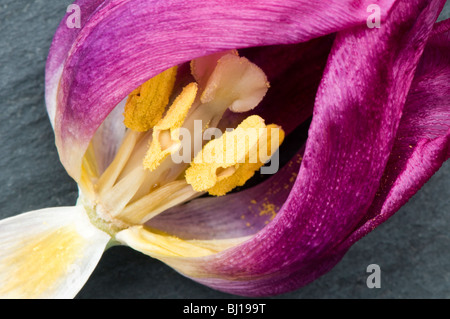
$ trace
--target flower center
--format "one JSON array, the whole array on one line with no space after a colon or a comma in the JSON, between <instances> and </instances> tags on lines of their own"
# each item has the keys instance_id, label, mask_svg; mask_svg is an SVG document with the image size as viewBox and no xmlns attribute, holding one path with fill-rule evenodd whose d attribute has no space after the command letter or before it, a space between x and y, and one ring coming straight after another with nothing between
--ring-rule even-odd
<instances>
[{"instance_id":1,"label":"flower center","mask_svg":"<svg viewBox=\"0 0 450 319\"><path fill-rule=\"evenodd\" d=\"M221 197L239 186L243 186L271 157L284 139L284 133L280 127L274 124L266 125L263 119L256 115L249 116L236 127L228 128L223 133L218 127L227 110L242 113L253 109L261 102L269 87L266 76L262 70L245 58L238 55L236 51L227 51L191 61L191 72L194 80L183 86L177 80L178 67L171 68L154 77L132 92L127 99L124 115L124 123L127 129L121 145L107 169L98 176L88 197L100 218L120 229L142 224L170 208L206 194Z\"/></svg>"}]
</instances>

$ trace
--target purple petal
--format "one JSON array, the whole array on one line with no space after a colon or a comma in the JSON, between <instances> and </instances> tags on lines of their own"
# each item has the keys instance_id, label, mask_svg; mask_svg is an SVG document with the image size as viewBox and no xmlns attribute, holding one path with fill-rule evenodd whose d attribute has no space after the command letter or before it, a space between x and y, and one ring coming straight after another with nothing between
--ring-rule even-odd
<instances>
[{"instance_id":1,"label":"purple petal","mask_svg":"<svg viewBox=\"0 0 450 319\"><path fill-rule=\"evenodd\" d=\"M342 257L346 249L334 250L352 233L359 222L363 220L374 199L392 149L406 99L416 67L434 23L446 1L405 1L396 2L389 17L380 29L356 28L338 33L321 85L318 91L313 118L302 164L295 184L287 200L274 220L250 240L239 246L210 257L183 260L182 267L179 259L172 264L178 270L202 283L226 292L251 296L266 295L285 292L305 285L333 267Z\"/></svg>"},{"instance_id":2,"label":"purple petal","mask_svg":"<svg viewBox=\"0 0 450 319\"><path fill-rule=\"evenodd\" d=\"M358 240L390 217L402 206L422 187L450 156L450 57L448 53L450 49L450 19L435 25L433 36L429 40L419 65L406 102L404 112L391 155L375 199L360 226L348 239L342 246L347 246Z\"/></svg>"},{"instance_id":3,"label":"purple petal","mask_svg":"<svg viewBox=\"0 0 450 319\"><path fill-rule=\"evenodd\" d=\"M50 55L49 72L50 110L52 110L53 97L57 97L55 124L56 142L62 162L71 176L78 181L81 164L81 159L94 133L112 109L130 92L149 78L170 67L198 57L223 50L268 45L304 42L317 37L357 25L366 24L367 8L373 1L329 1L313 2L304 0L266 1L183 1L179 0L165 1L124 0L120 1L104 1L90 16L73 44L67 45L59 52L59 44L54 45ZM63 54L70 46L59 83L55 78ZM394 0L379 0L383 19ZM58 31L62 40L71 40L65 31ZM53 90L59 84L58 91Z\"/></svg>"},{"instance_id":4,"label":"purple petal","mask_svg":"<svg viewBox=\"0 0 450 319\"><path fill-rule=\"evenodd\" d=\"M73 3L79 6L82 13L80 16L81 19L80 24L81 28L71 28L67 27L67 18L72 14L68 12L61 22L54 36L47 60L46 71L45 87L46 103L47 109L52 125L54 125L55 115L57 106L56 97L59 83L65 61L72 46L75 42L78 35L82 27L84 27L90 16L104 0L78 0Z\"/></svg>"}]
</instances>

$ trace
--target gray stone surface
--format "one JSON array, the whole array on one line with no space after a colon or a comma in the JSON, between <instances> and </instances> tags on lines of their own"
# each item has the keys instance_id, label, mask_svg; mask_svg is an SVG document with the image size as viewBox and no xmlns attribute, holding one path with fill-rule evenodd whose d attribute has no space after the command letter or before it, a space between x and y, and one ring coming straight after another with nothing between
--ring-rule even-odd
<instances>
[{"instance_id":1,"label":"gray stone surface","mask_svg":"<svg viewBox=\"0 0 450 319\"><path fill-rule=\"evenodd\" d=\"M44 65L53 34L70 1L54 0L0 0L0 219L28 211L47 207L73 205L77 197L77 186L67 175L59 162L54 143L54 138L44 106ZM354 245L345 257L334 269L313 283L303 288L275 298L450 298L450 216L449 211L450 163L446 163L418 194L393 217L370 234ZM239 298L209 289L183 277L162 263L125 247L117 247L107 251L89 281L79 294L77 298ZM366 267L373 262L381 267L382 285L380 289L369 289L366 285ZM449 16L448 3L444 15Z\"/></svg>"}]
</instances>

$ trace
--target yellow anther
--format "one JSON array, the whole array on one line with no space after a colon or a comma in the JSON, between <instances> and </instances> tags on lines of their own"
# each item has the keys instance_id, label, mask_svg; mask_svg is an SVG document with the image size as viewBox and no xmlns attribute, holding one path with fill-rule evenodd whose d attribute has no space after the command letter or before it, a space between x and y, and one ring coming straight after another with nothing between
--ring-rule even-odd
<instances>
[{"instance_id":1,"label":"yellow anther","mask_svg":"<svg viewBox=\"0 0 450 319\"><path fill-rule=\"evenodd\" d=\"M179 138L179 130L183 124L188 112L195 100L198 88L196 83L192 82L186 86L175 100L163 118L154 126L152 142L143 162L144 167L151 171L155 170L166 157L179 149L181 142Z\"/></svg>"},{"instance_id":2,"label":"yellow anther","mask_svg":"<svg viewBox=\"0 0 450 319\"><path fill-rule=\"evenodd\" d=\"M211 195L222 196L236 187L244 185L246 181L254 175L255 171L259 169L270 157L275 150L272 146L268 148L268 144L272 145L272 139L276 137L270 132L275 128L282 132L278 135L277 148L284 138L284 133L277 126L273 125L266 126L263 119L259 116L253 115L244 120L235 130L227 132L217 139L213 140L206 144L200 153L195 157L193 162L186 172L186 181L197 191L208 191Z\"/></svg>"},{"instance_id":3,"label":"yellow anther","mask_svg":"<svg viewBox=\"0 0 450 319\"><path fill-rule=\"evenodd\" d=\"M139 132L143 132L147 131L157 124L162 117L165 109L167 105L175 83L177 72L177 67L175 66L159 74L143 84L129 95L125 108L124 116L125 118L124 123L126 127Z\"/></svg>"},{"instance_id":4,"label":"yellow anther","mask_svg":"<svg viewBox=\"0 0 450 319\"><path fill-rule=\"evenodd\" d=\"M270 158L283 141L285 135L283 130L277 125L272 124L267 126L262 137L260 139L258 145L258 161L255 163L251 162L247 156L246 162L238 165L233 174L225 178L218 181L212 188L208 189L209 194L216 196L222 196L239 186L243 186Z\"/></svg>"}]
</instances>

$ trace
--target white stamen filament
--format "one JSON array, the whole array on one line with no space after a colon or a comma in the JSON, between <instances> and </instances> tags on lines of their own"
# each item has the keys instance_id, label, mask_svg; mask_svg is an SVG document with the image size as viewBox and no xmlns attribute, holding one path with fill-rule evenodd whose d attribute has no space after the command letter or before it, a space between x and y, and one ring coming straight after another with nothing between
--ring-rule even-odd
<instances>
[{"instance_id":1,"label":"white stamen filament","mask_svg":"<svg viewBox=\"0 0 450 319\"><path fill-rule=\"evenodd\" d=\"M175 138L177 130L185 129L193 136L198 130L198 120L201 124L200 133L203 137L205 129L216 128L227 109L232 108L236 111L243 112L255 107L265 94L268 88L267 80L263 72L244 58L240 58L234 54L229 54L220 59L206 86L201 89L201 96L192 95L192 89L196 89L196 83L191 83L189 88L185 86L186 92L185 98L195 100L175 100L173 105L183 108L188 113L178 113L170 108L153 130L139 133L129 128L112 163L98 179L94 186L95 194L92 203L101 218L120 227L143 224L160 213L204 194L204 191L196 191L185 181L184 172L190 166L190 162L175 162L171 156L156 158L157 162L149 170L144 160L148 154L149 146L156 141L159 143L158 150L172 154L180 149L180 141ZM202 137L201 142L194 136L190 142L190 158L191 162L207 142ZM220 178L227 178L236 172L236 167L230 167L217 172ZM180 123L181 126L167 126L172 122ZM172 121L170 116L178 116L177 120ZM180 114L184 114L185 118L180 118Z\"/></svg>"}]
</instances>

